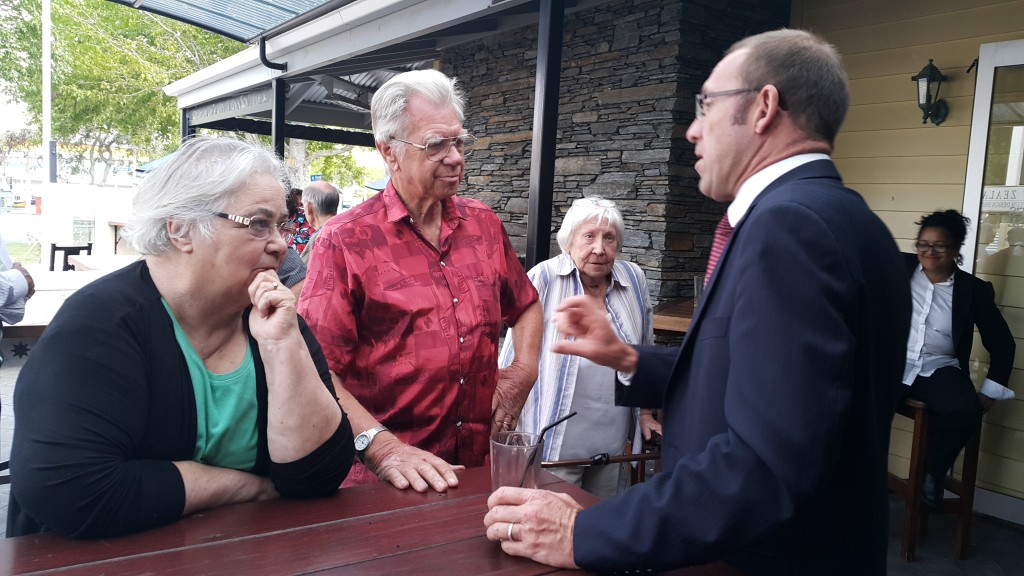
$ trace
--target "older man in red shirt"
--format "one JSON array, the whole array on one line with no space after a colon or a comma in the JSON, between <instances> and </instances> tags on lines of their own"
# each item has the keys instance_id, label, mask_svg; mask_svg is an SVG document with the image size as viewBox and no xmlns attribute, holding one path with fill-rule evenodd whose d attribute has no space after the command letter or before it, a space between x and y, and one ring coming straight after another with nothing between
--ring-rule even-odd
<instances>
[{"instance_id":1,"label":"older man in red shirt","mask_svg":"<svg viewBox=\"0 0 1024 576\"><path fill-rule=\"evenodd\" d=\"M340 400L354 425L357 453L366 466L354 466L344 485L385 480L400 488L447 490L458 483L451 465L479 466L484 464L492 432L513 427L536 377L543 319L537 294L519 262L500 221L489 207L479 201L455 196L464 174L464 156L475 140L463 130L464 99L454 80L433 69L399 74L378 90L370 107L376 145L388 165L392 180L381 193L329 221L320 231L317 250L311 257L298 310L317 336L333 373ZM497 370L497 344L503 321L513 327L516 362L507 369Z\"/></svg>"}]
</instances>

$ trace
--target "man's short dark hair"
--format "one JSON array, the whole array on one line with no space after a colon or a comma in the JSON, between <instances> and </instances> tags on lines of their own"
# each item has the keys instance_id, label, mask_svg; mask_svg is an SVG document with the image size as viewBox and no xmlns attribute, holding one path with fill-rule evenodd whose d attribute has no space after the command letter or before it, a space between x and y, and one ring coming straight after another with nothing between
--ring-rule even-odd
<instances>
[{"instance_id":1,"label":"man's short dark hair","mask_svg":"<svg viewBox=\"0 0 1024 576\"><path fill-rule=\"evenodd\" d=\"M727 54L742 50L749 50L740 72L746 87L758 90L767 85L772 85L778 90L781 108L789 113L797 127L807 133L832 145L845 117L849 104L847 76L838 53L834 47L818 36L802 30L782 29L748 37L737 42L728 50Z\"/></svg>"}]
</instances>

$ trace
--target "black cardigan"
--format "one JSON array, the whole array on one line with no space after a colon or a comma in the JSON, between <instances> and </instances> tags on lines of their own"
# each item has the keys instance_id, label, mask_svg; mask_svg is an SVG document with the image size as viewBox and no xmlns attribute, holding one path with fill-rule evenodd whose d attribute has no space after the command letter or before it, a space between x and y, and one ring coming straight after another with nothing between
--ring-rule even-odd
<instances>
[{"instance_id":1,"label":"black cardigan","mask_svg":"<svg viewBox=\"0 0 1024 576\"><path fill-rule=\"evenodd\" d=\"M60 309L19 374L14 396L16 420L11 457L12 484L7 529L9 537L51 530L71 537L101 537L135 532L180 519L185 502L184 482L172 462L193 459L197 422L194 393L186 362L174 335L173 326L144 260L102 278L74 293ZM349 470L354 453L351 427L345 415L335 433L312 453L292 463L278 464L270 461L267 444L267 381L257 342L249 336L256 370L258 444L256 465L250 472L269 477L284 498L333 495ZM326 362L315 338L300 317L300 330L324 384L334 394ZM243 323L248 333L248 308Z\"/></svg>"}]
</instances>

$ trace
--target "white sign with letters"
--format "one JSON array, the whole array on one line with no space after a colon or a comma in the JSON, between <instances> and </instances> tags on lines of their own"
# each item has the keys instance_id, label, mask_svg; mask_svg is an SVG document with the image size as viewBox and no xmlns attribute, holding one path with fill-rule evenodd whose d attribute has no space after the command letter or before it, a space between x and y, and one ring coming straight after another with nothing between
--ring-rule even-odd
<instances>
[{"instance_id":1,"label":"white sign with letters","mask_svg":"<svg viewBox=\"0 0 1024 576\"><path fill-rule=\"evenodd\" d=\"M982 208L982 212L987 213L1024 212L1024 186L988 186L983 188Z\"/></svg>"}]
</instances>

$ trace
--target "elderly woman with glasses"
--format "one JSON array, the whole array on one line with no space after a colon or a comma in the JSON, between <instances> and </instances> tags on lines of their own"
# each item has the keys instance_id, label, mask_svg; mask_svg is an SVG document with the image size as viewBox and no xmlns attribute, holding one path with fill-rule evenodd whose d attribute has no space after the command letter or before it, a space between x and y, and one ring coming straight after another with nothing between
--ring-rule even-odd
<instances>
[{"instance_id":1,"label":"elderly woman with glasses","mask_svg":"<svg viewBox=\"0 0 1024 576\"><path fill-rule=\"evenodd\" d=\"M200 138L187 142L167 163L145 178L136 195L126 236L143 259L85 286L67 299L20 372L14 396L16 423L11 457L12 484L7 529L8 537L50 530L71 537L104 537L135 532L174 521L191 512L232 503L283 497L311 497L333 495L351 466L354 451L351 427L335 397L330 373L316 340L295 311L295 295L281 284L276 272L287 249L285 237L289 232L281 162L265 147L227 138Z\"/></svg>"},{"instance_id":2,"label":"elderly woman with glasses","mask_svg":"<svg viewBox=\"0 0 1024 576\"><path fill-rule=\"evenodd\" d=\"M533 267L527 274L539 292L545 318L551 319L558 304L566 297L585 295L592 298L606 310L614 328L623 341L636 345L653 343L653 316L646 276L636 264L615 259L622 246L624 227L622 215L612 201L596 197L576 199L564 218L556 239L563 253ZM636 452L640 447L640 433L648 440L653 432L661 433L661 426L648 411L615 406L615 371L578 356L554 354L549 349L559 336L554 322L546 322L544 330L537 380L520 415L518 430L536 433L549 423L575 410L578 414L550 431L544 441L543 460L548 461L588 458L601 453L620 454L628 438L633 438ZM601 497L613 496L619 488L619 467L607 465L552 468L553 473ZM504 341L499 366L509 365L515 357L511 331Z\"/></svg>"},{"instance_id":3,"label":"elderly woman with glasses","mask_svg":"<svg viewBox=\"0 0 1024 576\"><path fill-rule=\"evenodd\" d=\"M903 382L906 386L903 396L928 403L932 430L929 438L923 499L930 504L938 504L942 501L944 479L977 422L996 400L1013 398L1014 394L1006 385L1011 374L1015 350L1013 335L996 305L993 285L960 269L963 259L961 253L970 220L953 209L926 215L917 223L920 227L915 244L916 254L905 254L913 302L913 310ZM975 325L990 356L989 368L979 394L971 380L969 366Z\"/></svg>"}]
</instances>

